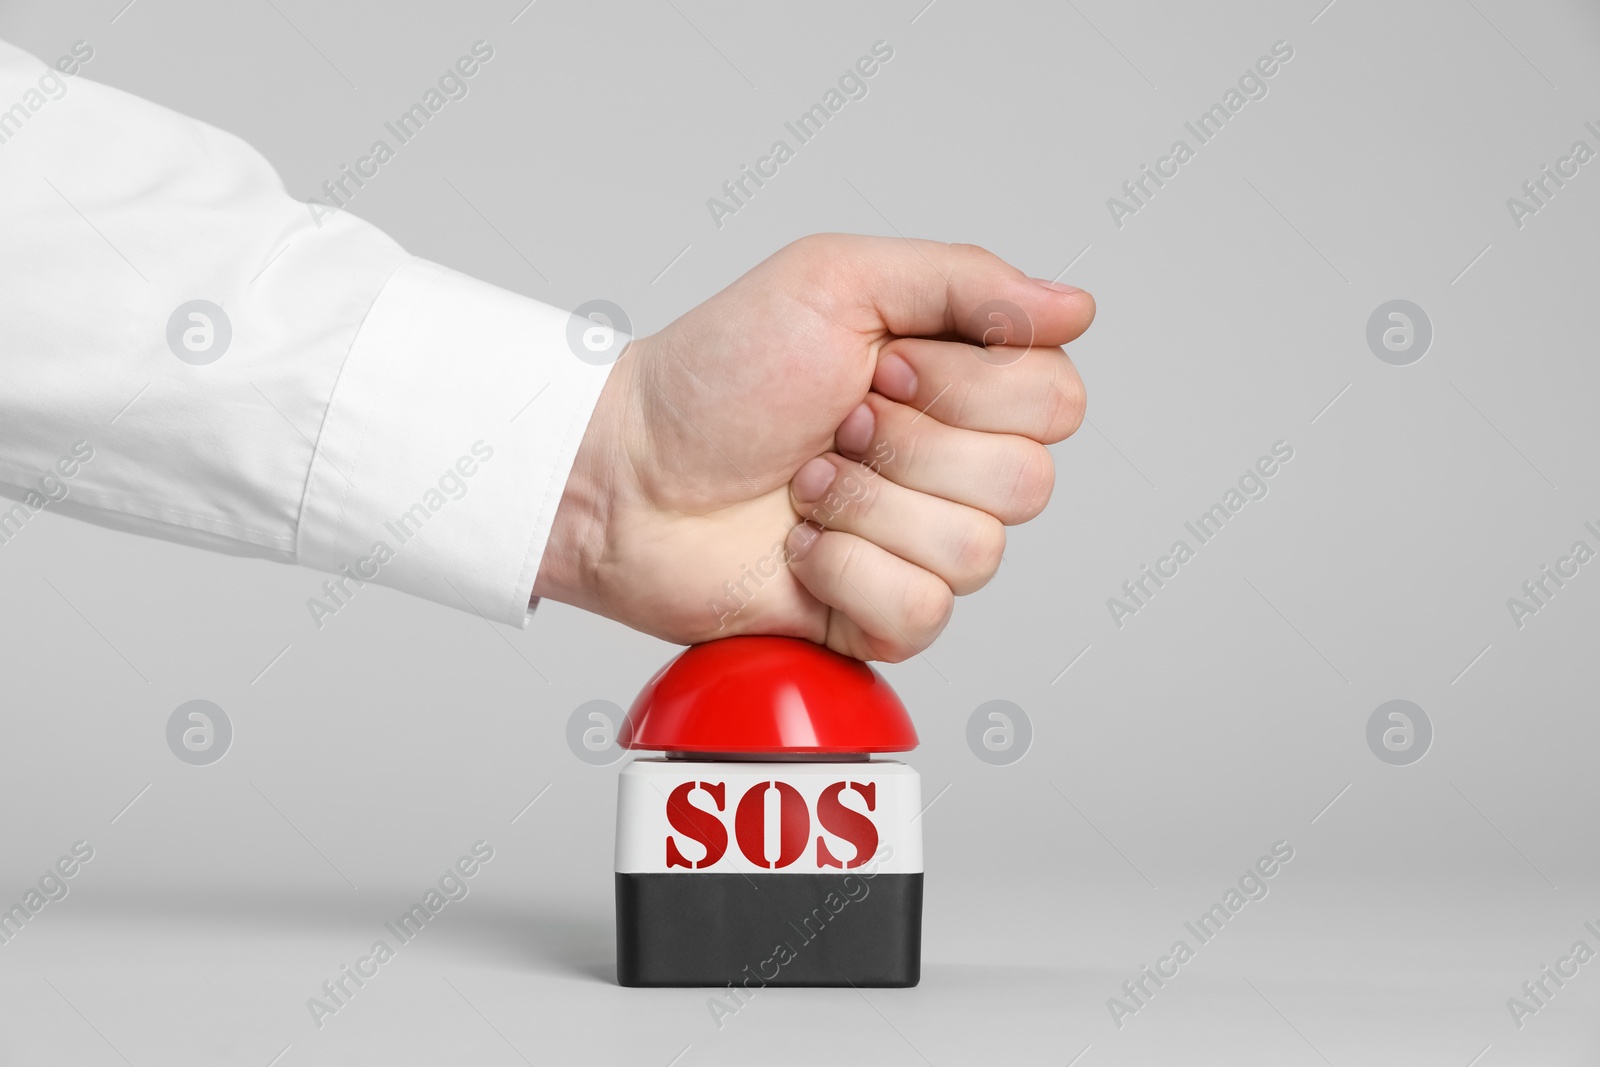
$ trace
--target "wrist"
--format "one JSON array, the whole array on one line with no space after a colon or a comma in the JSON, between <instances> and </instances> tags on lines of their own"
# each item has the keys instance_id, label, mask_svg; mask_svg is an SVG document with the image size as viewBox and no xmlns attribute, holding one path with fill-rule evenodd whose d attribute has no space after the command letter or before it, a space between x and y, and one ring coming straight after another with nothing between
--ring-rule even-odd
<instances>
[{"instance_id":1,"label":"wrist","mask_svg":"<svg viewBox=\"0 0 1600 1067\"><path fill-rule=\"evenodd\" d=\"M591 416L561 496L532 591L534 599L549 598L602 615L599 574L606 551L608 531L613 525L617 494L628 470L626 454L620 439L620 428L624 425L629 361L626 353L610 371Z\"/></svg>"}]
</instances>

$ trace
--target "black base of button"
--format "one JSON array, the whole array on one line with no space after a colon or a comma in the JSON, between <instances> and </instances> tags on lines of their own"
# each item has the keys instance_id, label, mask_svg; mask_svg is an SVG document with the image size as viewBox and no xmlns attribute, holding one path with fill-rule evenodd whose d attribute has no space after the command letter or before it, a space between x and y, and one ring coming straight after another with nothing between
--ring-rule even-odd
<instances>
[{"instance_id":1,"label":"black base of button","mask_svg":"<svg viewBox=\"0 0 1600 1067\"><path fill-rule=\"evenodd\" d=\"M908 987L919 983L923 875L881 873L869 878L850 872L823 874L687 874L615 874L618 984L625 986L821 986Z\"/></svg>"}]
</instances>

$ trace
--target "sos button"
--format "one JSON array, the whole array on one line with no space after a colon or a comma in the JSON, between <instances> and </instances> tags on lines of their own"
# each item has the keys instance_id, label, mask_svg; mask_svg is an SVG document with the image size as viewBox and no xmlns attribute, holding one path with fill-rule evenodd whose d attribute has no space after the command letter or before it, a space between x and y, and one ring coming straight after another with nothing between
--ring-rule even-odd
<instances>
[{"instance_id":1,"label":"sos button","mask_svg":"<svg viewBox=\"0 0 1600 1067\"><path fill-rule=\"evenodd\" d=\"M772 637L737 637L691 647L649 681L630 710L617 739L624 748L664 753L630 762L619 777L615 888L618 983L627 986L913 986L919 979L923 860L920 827L920 780L913 768L872 755L913 749L918 740L905 708L880 675L866 665L803 640Z\"/></svg>"}]
</instances>

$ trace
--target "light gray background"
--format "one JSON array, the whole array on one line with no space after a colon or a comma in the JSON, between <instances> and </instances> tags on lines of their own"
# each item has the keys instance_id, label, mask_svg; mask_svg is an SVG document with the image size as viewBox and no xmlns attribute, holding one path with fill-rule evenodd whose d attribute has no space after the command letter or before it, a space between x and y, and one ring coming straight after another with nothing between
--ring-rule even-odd
<instances>
[{"instance_id":1,"label":"light gray background","mask_svg":"<svg viewBox=\"0 0 1600 1067\"><path fill-rule=\"evenodd\" d=\"M613 985L610 858L615 770L582 764L563 742L567 714L587 699L627 700L675 649L553 603L521 634L374 587L316 633L303 606L319 577L41 517L0 553L0 642L6 667L0 771L0 899L9 904L78 838L97 856L0 956L0 1062L7 1064L677 1063L968 1063L1577 1064L1597 1061L1600 961L1518 1031L1504 1003L1600 919L1594 824L1600 564L1591 564L1519 631L1505 601L1600 519L1594 319L1600 163L1591 164L1519 231L1504 202L1600 120L1599 13L1588 3L1449 0L1196 4L926 2L751 5L705 0L423 4L101 0L4 8L0 35L50 60L84 37L97 49L86 74L233 131L266 153L295 195L309 197L480 37L496 58L360 195L353 207L417 253L565 308L599 296L626 306L641 332L659 327L795 236L834 229L969 241L1096 293L1100 320L1071 351L1090 387L1090 424L1056 451L1058 493L1044 517L1014 532L1003 568L924 656L885 670L918 719L928 861L924 983L914 991L767 991L718 1031L698 990L626 991ZM319 1031L304 1002L480 837L497 849L472 889ZM895 59L745 210L715 229L704 202L880 38ZM1280 838L1297 858L1144 1009L1118 1030L1105 1003ZM1117 630L1105 603L1280 438L1296 457L1136 618ZM1296 56L1197 158L1119 230L1105 203L1280 38ZM1423 706L1436 728L1432 752L1408 768L1380 763L1364 740L1371 710L1397 696ZM166 749L167 715L194 697L225 707L236 735L221 763L189 767ZM1003 697L1028 710L1036 736L1020 763L986 766L964 741L971 709ZM1395 368L1367 350L1367 316L1395 297L1421 304L1436 332L1426 359Z\"/></svg>"}]
</instances>

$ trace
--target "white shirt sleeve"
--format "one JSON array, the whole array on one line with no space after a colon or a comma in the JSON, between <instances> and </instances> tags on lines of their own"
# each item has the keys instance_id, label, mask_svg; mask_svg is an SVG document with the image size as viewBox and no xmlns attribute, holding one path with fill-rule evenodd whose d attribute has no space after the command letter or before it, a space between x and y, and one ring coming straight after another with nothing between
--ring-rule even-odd
<instances>
[{"instance_id":1,"label":"white shirt sleeve","mask_svg":"<svg viewBox=\"0 0 1600 1067\"><path fill-rule=\"evenodd\" d=\"M319 600L331 611L366 581L386 585L514 625L525 625L535 577L577 449L609 369L577 358L568 342L569 314L414 257L354 216L292 200L267 161L235 136L83 78L93 50L82 42L52 67L0 41L0 484L0 546L11 541L43 506L108 526L213 549L296 563L335 573Z\"/></svg>"}]
</instances>

